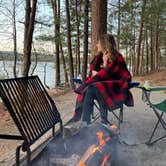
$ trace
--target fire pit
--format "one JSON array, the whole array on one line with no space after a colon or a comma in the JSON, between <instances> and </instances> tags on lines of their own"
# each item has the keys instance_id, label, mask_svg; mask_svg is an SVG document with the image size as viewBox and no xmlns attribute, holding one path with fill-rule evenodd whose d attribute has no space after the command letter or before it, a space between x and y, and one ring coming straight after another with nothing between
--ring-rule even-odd
<instances>
[{"instance_id":1,"label":"fire pit","mask_svg":"<svg viewBox=\"0 0 166 166\"><path fill-rule=\"evenodd\" d=\"M116 144L117 136L115 135L109 130L100 124L93 124L86 127L82 128L78 133L73 136L67 138L63 138L59 135L58 137L53 139L46 147L31 164L33 166L111 166L112 163L115 158L116 150Z\"/></svg>"}]
</instances>

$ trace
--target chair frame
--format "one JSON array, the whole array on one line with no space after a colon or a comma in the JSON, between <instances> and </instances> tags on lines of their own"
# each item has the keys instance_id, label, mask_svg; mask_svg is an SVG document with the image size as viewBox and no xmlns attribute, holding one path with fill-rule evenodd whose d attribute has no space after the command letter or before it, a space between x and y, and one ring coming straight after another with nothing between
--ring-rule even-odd
<instances>
[{"instance_id":1,"label":"chair frame","mask_svg":"<svg viewBox=\"0 0 166 166\"><path fill-rule=\"evenodd\" d=\"M156 87L148 89L147 89L144 87L137 87L141 89L143 94L144 94L146 100L146 104L150 106L149 107L153 110L155 114L158 119L156 124L155 125L149 138L147 142L145 143L148 145L152 145L158 141L166 137L166 134L163 135L158 137L158 138L153 139L156 131L159 126L160 123L162 127L166 132L166 123L163 118L164 113L166 113L166 110L165 111L165 112L164 112L160 110L155 107L156 104L153 104L150 100L150 96L148 94L149 92L158 91L162 91L166 90L166 87ZM164 101L162 102L166 102L166 100Z\"/></svg>"},{"instance_id":2,"label":"chair frame","mask_svg":"<svg viewBox=\"0 0 166 166\"><path fill-rule=\"evenodd\" d=\"M123 123L123 104L122 104L117 107L113 109L108 108L107 111L112 113L114 117L118 120L118 127L120 130L120 124ZM98 119L100 118L100 109L96 102L97 101L94 101L94 105L98 111L97 113L94 113L94 110L92 113L92 122L94 122ZM119 109L119 114L114 112L117 110ZM111 124L111 123L108 119L108 123Z\"/></svg>"}]
</instances>

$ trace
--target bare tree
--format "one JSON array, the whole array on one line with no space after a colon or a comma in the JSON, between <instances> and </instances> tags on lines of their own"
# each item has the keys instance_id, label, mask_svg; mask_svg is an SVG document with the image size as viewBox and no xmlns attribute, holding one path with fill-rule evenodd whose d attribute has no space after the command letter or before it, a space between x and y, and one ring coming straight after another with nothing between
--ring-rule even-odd
<instances>
[{"instance_id":1,"label":"bare tree","mask_svg":"<svg viewBox=\"0 0 166 166\"><path fill-rule=\"evenodd\" d=\"M35 18L36 12L37 0L26 0L25 15L25 22L24 27L25 25L24 34L24 49L23 66L23 73L22 71L23 76L28 76L29 71L31 63L31 54L32 44L34 28ZM32 6L31 4L32 2Z\"/></svg>"},{"instance_id":2,"label":"bare tree","mask_svg":"<svg viewBox=\"0 0 166 166\"><path fill-rule=\"evenodd\" d=\"M1 14L2 12L5 17L4 19L8 20L9 21L5 21L3 22L8 22L4 25L6 28L4 30L4 34L7 33L8 33L10 37L9 36L9 41L12 37L13 45L13 54L14 58L13 69L13 73L14 77L17 77L17 65L16 67L17 61L17 34L16 17L16 10L22 2L17 1L15 0L11 0L11 6L10 4L9 6L10 2L7 3L3 2L3 4L1 1L0 6L0 8ZM12 28L12 32L10 32L10 28L7 27L13 27Z\"/></svg>"}]
</instances>

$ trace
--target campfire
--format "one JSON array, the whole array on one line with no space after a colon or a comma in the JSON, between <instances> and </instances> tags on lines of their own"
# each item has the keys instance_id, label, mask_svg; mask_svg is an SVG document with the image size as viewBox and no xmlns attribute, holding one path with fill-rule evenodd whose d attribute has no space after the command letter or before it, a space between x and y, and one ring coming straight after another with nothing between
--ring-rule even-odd
<instances>
[{"instance_id":1,"label":"campfire","mask_svg":"<svg viewBox=\"0 0 166 166\"><path fill-rule=\"evenodd\" d=\"M115 157L115 150L117 137L111 133L112 132L100 124L93 124L88 127L83 128L76 134L72 136L65 138L60 137L53 140L39 156L39 157L32 162L32 166L37 166L42 164L44 166L44 163L48 163L45 165L54 166L52 165L63 166L111 166L111 164Z\"/></svg>"},{"instance_id":2,"label":"campfire","mask_svg":"<svg viewBox=\"0 0 166 166\"><path fill-rule=\"evenodd\" d=\"M98 137L98 141L97 145L94 144L89 147L88 149L81 158L82 159L78 162L77 166L84 166L89 165L89 164L94 156L95 156L95 153L99 153L97 154L100 155L102 159L103 156L103 158L101 166L106 166L107 161L109 161L110 156L111 158L111 153L109 152L103 151L105 150L104 146L106 146L107 142L111 140L110 139L109 135L104 135L102 131L100 131L96 133L97 137Z\"/></svg>"}]
</instances>

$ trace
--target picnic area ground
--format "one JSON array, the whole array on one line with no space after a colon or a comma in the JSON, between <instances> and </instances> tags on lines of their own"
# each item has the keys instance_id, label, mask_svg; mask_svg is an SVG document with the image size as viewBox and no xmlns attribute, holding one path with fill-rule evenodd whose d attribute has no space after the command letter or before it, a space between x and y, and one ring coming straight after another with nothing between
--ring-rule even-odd
<instances>
[{"instance_id":1,"label":"picnic area ground","mask_svg":"<svg viewBox=\"0 0 166 166\"><path fill-rule=\"evenodd\" d=\"M121 125L120 133L119 137L119 141L117 145L117 151L119 160L119 166L123 165L134 166L165 166L166 150L166 138L158 142L152 146L147 146L145 143L149 137L155 122L156 118L153 112L141 99L141 94L142 94L140 89L133 88L131 91L134 97L135 107L124 107L124 121ZM76 94L71 90L64 92L64 90L56 90L48 90L50 96L54 99L58 109L60 113L64 124L72 117L75 105ZM0 140L0 166L4 166L9 165L9 161L15 156L15 148L19 145L20 141L8 140ZM0 133L2 134L6 133L7 134L14 134L18 133L14 123L5 108L0 102ZM132 81L140 81L142 84L145 80L149 80L152 86L166 86L166 70L164 70L159 72L146 75L147 76L134 77ZM166 93L162 92L154 92L151 95L153 102L159 102L166 99ZM109 118L115 123L117 123L111 115L109 113ZM131 164L124 164L129 163Z\"/></svg>"}]
</instances>

